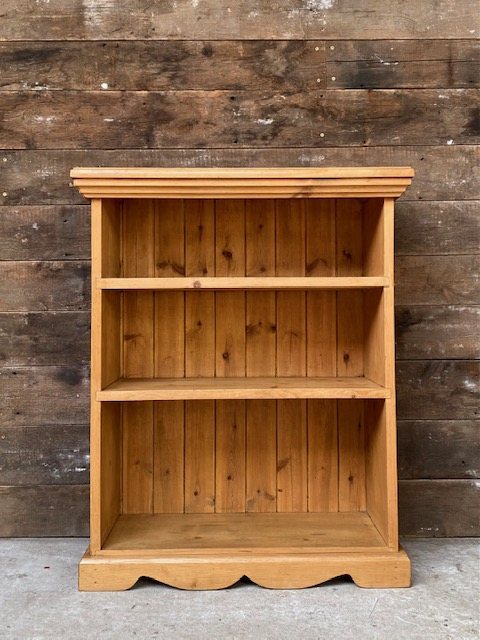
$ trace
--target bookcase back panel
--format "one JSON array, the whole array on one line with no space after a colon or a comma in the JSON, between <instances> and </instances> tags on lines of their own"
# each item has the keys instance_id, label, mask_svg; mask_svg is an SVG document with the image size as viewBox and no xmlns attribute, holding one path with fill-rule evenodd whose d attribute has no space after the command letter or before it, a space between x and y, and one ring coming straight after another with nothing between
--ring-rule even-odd
<instances>
[{"instance_id":1,"label":"bookcase back panel","mask_svg":"<svg viewBox=\"0 0 480 640\"><path fill-rule=\"evenodd\" d=\"M110 249L119 253L117 260L113 255L104 262L102 276L117 277L245 276L382 276L384 271L383 254L382 199L320 199L198 200L127 199L109 201L108 232Z\"/></svg>"},{"instance_id":2,"label":"bookcase back panel","mask_svg":"<svg viewBox=\"0 0 480 640\"><path fill-rule=\"evenodd\" d=\"M378 433L377 440L382 438L381 426L368 420L368 416L380 413L367 408L372 406L383 407L383 401L335 400L214 400L200 401L122 402L123 462L122 467L123 513L306 512L339 512L362 511L367 509L366 465L377 462L366 461L365 448L367 434Z\"/></svg>"},{"instance_id":3,"label":"bookcase back panel","mask_svg":"<svg viewBox=\"0 0 480 640\"><path fill-rule=\"evenodd\" d=\"M334 376L356 377L364 375L364 363L371 349L380 349L383 338L372 319L382 309L382 291L266 291L209 291L175 292L124 291L112 293L121 301L121 337L118 324L106 337L113 351L122 350L122 371L125 378L156 377L160 378L191 377Z\"/></svg>"}]
</instances>

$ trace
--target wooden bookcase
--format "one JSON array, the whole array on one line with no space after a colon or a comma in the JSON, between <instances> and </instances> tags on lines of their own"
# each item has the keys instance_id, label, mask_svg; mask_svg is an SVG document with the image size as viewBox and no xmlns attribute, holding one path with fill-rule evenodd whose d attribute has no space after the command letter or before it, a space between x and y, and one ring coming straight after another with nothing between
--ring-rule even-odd
<instances>
[{"instance_id":1,"label":"wooden bookcase","mask_svg":"<svg viewBox=\"0 0 480 640\"><path fill-rule=\"evenodd\" d=\"M74 184L92 203L91 544L80 564L81 590L117 590L131 587L143 575L184 589L209 589L229 586L245 575L258 584L274 588L302 588L348 573L360 587L409 586L410 561L398 544L394 351L393 239L394 201L410 183L413 172L409 167L370 168L206 169L74 168Z\"/></svg>"}]
</instances>

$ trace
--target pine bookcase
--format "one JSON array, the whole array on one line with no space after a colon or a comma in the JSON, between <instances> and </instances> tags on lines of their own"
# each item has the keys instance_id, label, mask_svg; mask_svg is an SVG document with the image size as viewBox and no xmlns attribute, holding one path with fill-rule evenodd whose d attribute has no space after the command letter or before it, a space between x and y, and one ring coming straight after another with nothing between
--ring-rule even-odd
<instances>
[{"instance_id":1,"label":"pine bookcase","mask_svg":"<svg viewBox=\"0 0 480 640\"><path fill-rule=\"evenodd\" d=\"M183 589L213 589L227 587L245 576L263 587L301 589L347 573L361 587L401 587L410 585L410 560L398 544L394 346L393 235L394 203L410 183L414 172L410 167L239 169L75 168L71 174L75 185L92 203L91 543L79 566L79 586L85 591L129 589L142 575Z\"/></svg>"}]
</instances>

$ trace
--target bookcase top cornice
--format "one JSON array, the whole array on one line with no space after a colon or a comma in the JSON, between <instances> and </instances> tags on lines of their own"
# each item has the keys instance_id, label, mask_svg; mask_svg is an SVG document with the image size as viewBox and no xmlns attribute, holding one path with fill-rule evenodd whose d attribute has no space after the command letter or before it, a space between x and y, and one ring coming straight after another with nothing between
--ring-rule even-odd
<instances>
[{"instance_id":1,"label":"bookcase top cornice","mask_svg":"<svg viewBox=\"0 0 480 640\"><path fill-rule=\"evenodd\" d=\"M411 181L415 171L410 167L341 167L241 168L152 168L130 167L76 167L70 172L74 184L86 198L209 198L260 198L377 197L399 198Z\"/></svg>"}]
</instances>

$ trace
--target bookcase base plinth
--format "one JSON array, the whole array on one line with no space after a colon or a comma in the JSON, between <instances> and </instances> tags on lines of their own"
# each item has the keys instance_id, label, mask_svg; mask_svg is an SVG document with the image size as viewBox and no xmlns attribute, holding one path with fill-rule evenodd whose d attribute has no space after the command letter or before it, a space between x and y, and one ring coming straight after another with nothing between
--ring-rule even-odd
<instances>
[{"instance_id":1,"label":"bookcase base plinth","mask_svg":"<svg viewBox=\"0 0 480 640\"><path fill-rule=\"evenodd\" d=\"M226 588L234 584L245 576L257 585L272 589L295 589L311 587L343 575L350 575L357 586L367 588L394 588L410 586L411 578L410 559L401 547L398 552L385 550L381 551L305 554L251 555L247 557L243 554L215 555L188 555L147 558L131 556L113 557L91 556L88 549L79 566L79 590L84 591L117 591L129 589L142 577L147 577L176 588L188 590L210 590Z\"/></svg>"}]
</instances>

